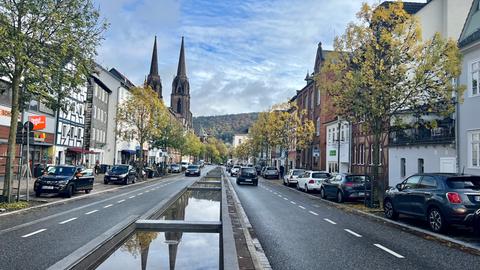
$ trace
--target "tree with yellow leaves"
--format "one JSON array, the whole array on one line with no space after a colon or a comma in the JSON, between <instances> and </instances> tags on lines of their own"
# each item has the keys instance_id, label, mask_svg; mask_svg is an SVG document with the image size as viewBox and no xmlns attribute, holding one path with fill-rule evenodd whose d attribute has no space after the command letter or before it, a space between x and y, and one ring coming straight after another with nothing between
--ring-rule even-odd
<instances>
[{"instance_id":1,"label":"tree with yellow leaves","mask_svg":"<svg viewBox=\"0 0 480 270\"><path fill-rule=\"evenodd\" d=\"M428 40L422 40L421 29L418 20L403 9L403 3L399 0L388 5L372 6L365 4L357 15L359 22L349 24L344 34L336 38L334 44L334 52L325 63L321 74L316 78L331 97L338 115L344 119L353 123L361 123L362 131L372 135L373 157L373 178L378 192L373 191L375 199L382 198L386 186L383 178L378 180L379 170L379 148L390 127L391 119L399 112L407 109L414 113L435 112L441 114L453 113L454 108L453 95L457 90L461 94L463 87L457 88L452 82L460 73L461 57L455 41L442 38L438 33Z\"/></svg>"}]
</instances>

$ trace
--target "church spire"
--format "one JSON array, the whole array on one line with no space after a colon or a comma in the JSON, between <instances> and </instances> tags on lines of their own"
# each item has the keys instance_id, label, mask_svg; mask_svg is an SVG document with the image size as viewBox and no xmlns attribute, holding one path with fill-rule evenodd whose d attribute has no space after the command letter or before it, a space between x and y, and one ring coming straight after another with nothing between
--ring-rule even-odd
<instances>
[{"instance_id":1,"label":"church spire","mask_svg":"<svg viewBox=\"0 0 480 270\"><path fill-rule=\"evenodd\" d=\"M185 62L184 45L184 37L182 36L181 48L180 53L178 67L177 72L177 76L186 77L186 66Z\"/></svg>"},{"instance_id":2,"label":"church spire","mask_svg":"<svg viewBox=\"0 0 480 270\"><path fill-rule=\"evenodd\" d=\"M157 47L157 37L155 36L153 49L151 63L150 71L150 75L158 75L158 64Z\"/></svg>"},{"instance_id":3,"label":"church spire","mask_svg":"<svg viewBox=\"0 0 480 270\"><path fill-rule=\"evenodd\" d=\"M159 98L162 99L162 88L161 79L158 73L158 66L157 45L157 40L156 36L155 36L153 49L151 62L150 71L146 79L145 86L149 86L150 87L157 93Z\"/></svg>"}]
</instances>

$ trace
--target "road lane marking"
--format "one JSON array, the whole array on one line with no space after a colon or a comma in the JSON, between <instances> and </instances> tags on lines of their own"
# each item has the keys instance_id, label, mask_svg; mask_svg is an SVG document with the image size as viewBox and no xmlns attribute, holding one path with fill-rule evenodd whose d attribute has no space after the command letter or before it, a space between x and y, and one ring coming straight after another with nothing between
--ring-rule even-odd
<instances>
[{"instance_id":1,"label":"road lane marking","mask_svg":"<svg viewBox=\"0 0 480 270\"><path fill-rule=\"evenodd\" d=\"M99 210L95 210L91 211L84 214L89 215L98 211Z\"/></svg>"},{"instance_id":2,"label":"road lane marking","mask_svg":"<svg viewBox=\"0 0 480 270\"><path fill-rule=\"evenodd\" d=\"M77 219L79 217L73 217L75 218L71 218L64 221L57 223L60 224L64 224L72 221Z\"/></svg>"},{"instance_id":3,"label":"road lane marking","mask_svg":"<svg viewBox=\"0 0 480 270\"><path fill-rule=\"evenodd\" d=\"M40 233L44 231L46 231L46 229L42 229L35 231L31 233L21 236L23 238L24 238Z\"/></svg>"},{"instance_id":4,"label":"road lane marking","mask_svg":"<svg viewBox=\"0 0 480 270\"><path fill-rule=\"evenodd\" d=\"M137 194L138 196L143 195L143 191L142 193Z\"/></svg>"},{"instance_id":5,"label":"road lane marking","mask_svg":"<svg viewBox=\"0 0 480 270\"><path fill-rule=\"evenodd\" d=\"M312 211L309 211L309 213L314 214L312 215L318 216L318 214Z\"/></svg>"},{"instance_id":6,"label":"road lane marking","mask_svg":"<svg viewBox=\"0 0 480 270\"><path fill-rule=\"evenodd\" d=\"M146 190L145 193L148 193L149 191L150 190Z\"/></svg>"},{"instance_id":7,"label":"road lane marking","mask_svg":"<svg viewBox=\"0 0 480 270\"><path fill-rule=\"evenodd\" d=\"M324 220L334 225L337 223L327 218L324 218Z\"/></svg>"},{"instance_id":8,"label":"road lane marking","mask_svg":"<svg viewBox=\"0 0 480 270\"><path fill-rule=\"evenodd\" d=\"M373 245L385 251L398 258L403 258L405 257L401 255L383 246L379 244L375 244Z\"/></svg>"},{"instance_id":9,"label":"road lane marking","mask_svg":"<svg viewBox=\"0 0 480 270\"><path fill-rule=\"evenodd\" d=\"M349 229L344 229L345 231L357 237L363 237L361 235Z\"/></svg>"},{"instance_id":10,"label":"road lane marking","mask_svg":"<svg viewBox=\"0 0 480 270\"><path fill-rule=\"evenodd\" d=\"M121 203L125 201L125 199L124 199L117 201L117 203Z\"/></svg>"},{"instance_id":11,"label":"road lane marking","mask_svg":"<svg viewBox=\"0 0 480 270\"><path fill-rule=\"evenodd\" d=\"M302 206L297 206L300 208L305 210L306 208Z\"/></svg>"},{"instance_id":12,"label":"road lane marking","mask_svg":"<svg viewBox=\"0 0 480 270\"><path fill-rule=\"evenodd\" d=\"M113 206L113 204L110 204L105 206L102 208L107 208Z\"/></svg>"},{"instance_id":13,"label":"road lane marking","mask_svg":"<svg viewBox=\"0 0 480 270\"><path fill-rule=\"evenodd\" d=\"M273 193L276 195L279 193L275 192Z\"/></svg>"},{"instance_id":14,"label":"road lane marking","mask_svg":"<svg viewBox=\"0 0 480 270\"><path fill-rule=\"evenodd\" d=\"M134 195L127 198L131 199L135 197L137 196Z\"/></svg>"},{"instance_id":15,"label":"road lane marking","mask_svg":"<svg viewBox=\"0 0 480 270\"><path fill-rule=\"evenodd\" d=\"M282 198L282 195L278 194L277 196L281 198Z\"/></svg>"},{"instance_id":16,"label":"road lane marking","mask_svg":"<svg viewBox=\"0 0 480 270\"><path fill-rule=\"evenodd\" d=\"M288 198L284 197L284 200L288 200Z\"/></svg>"},{"instance_id":17,"label":"road lane marking","mask_svg":"<svg viewBox=\"0 0 480 270\"><path fill-rule=\"evenodd\" d=\"M293 201L289 201L293 204L295 204L297 203Z\"/></svg>"}]
</instances>

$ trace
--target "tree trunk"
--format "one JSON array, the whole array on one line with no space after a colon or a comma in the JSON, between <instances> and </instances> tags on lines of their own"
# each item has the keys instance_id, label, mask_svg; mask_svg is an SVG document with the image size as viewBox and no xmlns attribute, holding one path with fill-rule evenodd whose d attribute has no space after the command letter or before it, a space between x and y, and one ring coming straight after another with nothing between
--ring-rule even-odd
<instances>
[{"instance_id":1,"label":"tree trunk","mask_svg":"<svg viewBox=\"0 0 480 270\"><path fill-rule=\"evenodd\" d=\"M140 154L139 163L140 177L142 180L144 179L143 176L144 160L144 156L143 149L144 140L142 137L140 140Z\"/></svg>"},{"instance_id":2,"label":"tree trunk","mask_svg":"<svg viewBox=\"0 0 480 270\"><path fill-rule=\"evenodd\" d=\"M11 185L13 177L15 156L16 154L16 132L18 123L19 109L19 101L20 91L19 87L20 81L20 76L18 73L13 79L11 88L12 92L12 98L11 117L9 135L8 141L7 156L5 170L5 175L3 191L3 197L7 199L8 202L11 202Z\"/></svg>"},{"instance_id":3,"label":"tree trunk","mask_svg":"<svg viewBox=\"0 0 480 270\"><path fill-rule=\"evenodd\" d=\"M381 140L380 139L382 135L382 131L378 129L376 129L373 133L373 144L372 142L373 150L373 157L372 155L373 161L372 159L373 163L372 171L373 181L371 195L371 207L375 204L377 200L381 202L383 202L383 198L382 185L383 179L380 179L379 166L379 152Z\"/></svg>"}]
</instances>

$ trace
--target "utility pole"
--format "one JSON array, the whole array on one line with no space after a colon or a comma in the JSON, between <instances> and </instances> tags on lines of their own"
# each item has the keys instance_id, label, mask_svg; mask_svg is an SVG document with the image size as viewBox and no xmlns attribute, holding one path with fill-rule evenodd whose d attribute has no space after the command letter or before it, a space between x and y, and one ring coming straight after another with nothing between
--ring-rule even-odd
<instances>
[{"instance_id":1,"label":"utility pole","mask_svg":"<svg viewBox=\"0 0 480 270\"><path fill-rule=\"evenodd\" d=\"M340 135L341 123L340 118L341 117L337 116L338 126L338 128L337 133L338 131L337 140L337 172L340 173L340 166L341 162L340 157L340 146L341 148L340 139Z\"/></svg>"}]
</instances>

